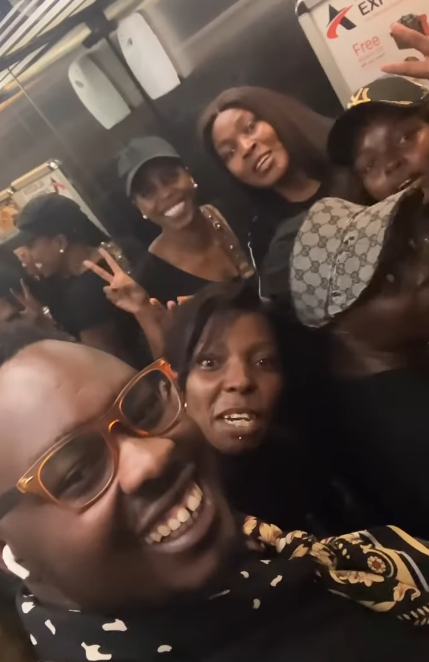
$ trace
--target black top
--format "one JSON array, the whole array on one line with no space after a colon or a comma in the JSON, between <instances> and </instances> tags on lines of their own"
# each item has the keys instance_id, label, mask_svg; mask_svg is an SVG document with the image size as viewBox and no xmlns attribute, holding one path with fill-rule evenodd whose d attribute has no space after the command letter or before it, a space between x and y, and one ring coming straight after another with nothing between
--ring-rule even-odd
<instances>
[{"instance_id":1,"label":"black top","mask_svg":"<svg viewBox=\"0 0 429 662\"><path fill-rule=\"evenodd\" d=\"M333 488L326 473L321 471L305 444L297 436L279 428L258 448L239 455L218 454L218 458L225 490L230 504L237 512L250 513L285 530L303 529L320 536L330 535L348 530L346 508L339 493Z\"/></svg>"},{"instance_id":2,"label":"black top","mask_svg":"<svg viewBox=\"0 0 429 662\"><path fill-rule=\"evenodd\" d=\"M271 242L268 253L262 265L261 272L261 287L262 295L275 301L290 301L290 267L294 242L302 223L307 215L305 211L292 218L287 220L280 224Z\"/></svg>"},{"instance_id":3,"label":"black top","mask_svg":"<svg viewBox=\"0 0 429 662\"><path fill-rule=\"evenodd\" d=\"M360 502L365 505L368 516L367 523L391 523L406 528L410 533L429 539L429 371L419 371L409 368L388 371L360 379L336 381L331 402L336 407L328 413L334 423L340 423L339 434L332 435L332 458L345 481L351 486Z\"/></svg>"},{"instance_id":4,"label":"black top","mask_svg":"<svg viewBox=\"0 0 429 662\"><path fill-rule=\"evenodd\" d=\"M105 282L92 271L88 270L77 276L71 276L67 278L52 277L44 282L43 292L45 301L49 308L53 318L59 327L79 340L81 335L86 330L106 324L112 324L125 351L130 357L130 362L138 368L142 368L150 362L150 355L137 323L132 316L119 309L108 300L103 290ZM102 268L109 269L108 265L103 260L99 263Z\"/></svg>"},{"instance_id":5,"label":"black top","mask_svg":"<svg viewBox=\"0 0 429 662\"><path fill-rule=\"evenodd\" d=\"M321 183L319 188L313 196L307 200L300 202L290 202L277 194L267 193L267 203L262 211L254 217L249 235L249 241L257 266L264 265L276 236L281 227L290 223L293 223L293 219L298 216L300 217L319 200L332 194L333 183L331 178Z\"/></svg>"},{"instance_id":6,"label":"black top","mask_svg":"<svg viewBox=\"0 0 429 662\"><path fill-rule=\"evenodd\" d=\"M269 248L261 266L261 281L262 295L272 299L279 299L284 300L289 299L289 285L290 263L294 243L296 236L308 210L319 200L332 194L331 189L331 182L322 182L317 192L309 200L298 203L287 203L285 208L287 211L282 222L278 223L270 238Z\"/></svg>"},{"instance_id":7,"label":"black top","mask_svg":"<svg viewBox=\"0 0 429 662\"><path fill-rule=\"evenodd\" d=\"M172 265L148 251L143 259L134 272L134 277L146 291L150 297L153 297L164 303L171 300L175 300L180 296L189 296L193 295L205 286L213 282L188 273Z\"/></svg>"},{"instance_id":8,"label":"black top","mask_svg":"<svg viewBox=\"0 0 429 662\"><path fill-rule=\"evenodd\" d=\"M150 297L156 298L163 303L172 300L176 300L178 296L192 296L204 287L213 282L190 274L172 265L148 251L139 257L136 249L128 238L125 242L121 239L121 245L126 253L130 257L133 267L133 276L146 291ZM227 222L237 238L242 248L248 256L248 250L250 219L250 213L246 206L244 212L238 201L231 198L226 201L216 200L209 204L217 209Z\"/></svg>"},{"instance_id":9,"label":"black top","mask_svg":"<svg viewBox=\"0 0 429 662\"><path fill-rule=\"evenodd\" d=\"M237 557L216 588L204 596L194 596L181 603L106 615L94 612L74 611L38 602L34 596L19 595L18 611L40 659L52 662L83 662L87 660L109 660L121 662L157 662L162 655L172 662L309 662L426 662L429 643L427 629L427 550L404 534L388 529L329 540L324 546L302 532L287 535L250 517L244 528L254 551L247 550ZM360 602L376 612L372 612L354 602Z\"/></svg>"}]
</instances>

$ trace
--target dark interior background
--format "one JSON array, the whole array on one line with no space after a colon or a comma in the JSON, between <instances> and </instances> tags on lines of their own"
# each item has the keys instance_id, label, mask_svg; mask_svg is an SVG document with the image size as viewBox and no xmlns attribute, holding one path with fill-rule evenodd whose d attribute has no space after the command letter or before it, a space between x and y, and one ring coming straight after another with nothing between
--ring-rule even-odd
<instances>
[{"instance_id":1,"label":"dark interior background","mask_svg":"<svg viewBox=\"0 0 429 662\"><path fill-rule=\"evenodd\" d=\"M187 74L179 87L155 103L164 120L161 125L145 103L138 103L129 117L109 131L99 125L77 98L68 80L67 71L72 60L86 51L82 44L34 76L18 77L21 88L0 105L0 142L2 153L0 172L0 188L5 188L14 180L49 159L58 158L78 190L105 225L116 234L127 234L133 226L146 243L155 235L152 227L141 219L126 199L115 171L118 153L133 136L157 132L173 140L200 185L202 199L209 200L233 194L243 210L235 222L247 223L248 206L242 191L203 154L195 138L196 120L206 104L225 88L246 84L265 86L289 93L308 103L319 112L333 116L340 110L340 104L302 31L296 18L294 0L148 0L139 6L179 66ZM139 97L130 79L126 85Z\"/></svg>"}]
</instances>

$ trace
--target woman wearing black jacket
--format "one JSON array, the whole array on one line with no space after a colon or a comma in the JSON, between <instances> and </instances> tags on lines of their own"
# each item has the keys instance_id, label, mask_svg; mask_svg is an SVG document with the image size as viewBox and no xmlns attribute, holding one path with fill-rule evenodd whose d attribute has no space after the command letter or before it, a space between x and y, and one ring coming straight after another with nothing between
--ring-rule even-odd
<instances>
[{"instance_id":1,"label":"woman wearing black jacket","mask_svg":"<svg viewBox=\"0 0 429 662\"><path fill-rule=\"evenodd\" d=\"M331 165L327 153L327 139L333 121L318 114L294 98L269 89L254 87L239 87L223 91L207 108L199 121L199 135L208 152L237 180L249 191L254 202L257 213L252 230L252 245L257 256L257 264L264 257L270 241L279 222L292 218L309 207L322 197L336 195L349 199L354 193L351 176Z\"/></svg>"}]
</instances>

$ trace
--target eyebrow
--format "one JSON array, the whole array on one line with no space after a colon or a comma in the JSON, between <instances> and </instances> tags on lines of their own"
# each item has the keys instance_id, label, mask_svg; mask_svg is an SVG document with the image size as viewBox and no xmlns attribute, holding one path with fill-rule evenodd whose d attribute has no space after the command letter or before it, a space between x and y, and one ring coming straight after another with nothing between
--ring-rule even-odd
<instances>
[{"instance_id":1,"label":"eyebrow","mask_svg":"<svg viewBox=\"0 0 429 662\"><path fill-rule=\"evenodd\" d=\"M236 118L233 123L235 130L241 131L245 122L244 117L243 119L243 114L239 114ZM228 137L218 142L217 144L218 150L222 147L230 146L233 141L233 137ZM243 111L249 113L253 117L255 117L254 114L249 111Z\"/></svg>"},{"instance_id":2,"label":"eyebrow","mask_svg":"<svg viewBox=\"0 0 429 662\"><path fill-rule=\"evenodd\" d=\"M60 442L74 432L77 432L91 423L96 421L106 413L115 402L122 391L134 377L130 377L116 392L115 395L108 400L106 404L100 407L100 412L93 416L89 417L83 422L76 424L71 424L65 427L61 433L55 438L56 439L43 449L38 452L31 455L29 462L29 467L33 466L36 462L53 448Z\"/></svg>"}]
</instances>

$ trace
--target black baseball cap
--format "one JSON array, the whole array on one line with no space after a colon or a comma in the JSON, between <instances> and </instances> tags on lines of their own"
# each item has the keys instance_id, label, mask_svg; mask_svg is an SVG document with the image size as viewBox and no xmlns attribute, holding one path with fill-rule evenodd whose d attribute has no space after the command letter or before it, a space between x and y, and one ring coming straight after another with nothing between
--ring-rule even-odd
<instances>
[{"instance_id":1,"label":"black baseball cap","mask_svg":"<svg viewBox=\"0 0 429 662\"><path fill-rule=\"evenodd\" d=\"M364 123L374 114L387 107L398 107L404 112L413 111L423 103L429 92L428 88L401 76L383 76L357 91L351 98L346 111L339 116L332 127L328 140L328 152L331 160L335 165L348 166L352 164L354 145L357 134Z\"/></svg>"},{"instance_id":2,"label":"black baseball cap","mask_svg":"<svg viewBox=\"0 0 429 662\"><path fill-rule=\"evenodd\" d=\"M34 239L44 236L56 236L63 233L68 237L73 236L74 227L80 226L84 223L90 223L88 218L75 201L57 193L51 193L38 196L29 201L14 219L15 230L1 240L2 245L12 250L31 244Z\"/></svg>"},{"instance_id":3,"label":"black baseball cap","mask_svg":"<svg viewBox=\"0 0 429 662\"><path fill-rule=\"evenodd\" d=\"M127 196L130 196L133 180L138 171L142 166L151 161L158 158L172 158L176 160L182 160L173 146L162 138L157 136L150 136L135 139L131 141L127 147L121 152L118 163L118 174L120 178L126 178L126 190Z\"/></svg>"}]
</instances>

